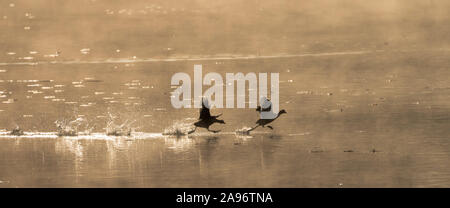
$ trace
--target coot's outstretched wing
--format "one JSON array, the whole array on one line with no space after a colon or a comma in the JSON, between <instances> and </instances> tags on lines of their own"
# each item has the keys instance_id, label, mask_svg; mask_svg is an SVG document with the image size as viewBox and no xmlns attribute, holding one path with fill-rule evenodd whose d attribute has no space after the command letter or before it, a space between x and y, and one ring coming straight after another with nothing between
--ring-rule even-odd
<instances>
[{"instance_id":1,"label":"coot's outstretched wing","mask_svg":"<svg viewBox=\"0 0 450 208\"><path fill-rule=\"evenodd\" d=\"M260 106L257 106L256 111L261 112L259 113L264 112L269 112L273 109L271 109L272 105L271 101L268 99L264 97L262 97L260 101Z\"/></svg>"},{"instance_id":2,"label":"coot's outstretched wing","mask_svg":"<svg viewBox=\"0 0 450 208\"><path fill-rule=\"evenodd\" d=\"M261 112L270 112L271 110L271 106L272 108L271 104L270 106L266 108L262 108L261 106L257 106L256 111Z\"/></svg>"},{"instance_id":3,"label":"coot's outstretched wing","mask_svg":"<svg viewBox=\"0 0 450 208\"><path fill-rule=\"evenodd\" d=\"M202 108L200 110L200 116L199 118L200 120L207 119L211 118L210 109L206 106L205 105L203 101L202 103Z\"/></svg>"}]
</instances>

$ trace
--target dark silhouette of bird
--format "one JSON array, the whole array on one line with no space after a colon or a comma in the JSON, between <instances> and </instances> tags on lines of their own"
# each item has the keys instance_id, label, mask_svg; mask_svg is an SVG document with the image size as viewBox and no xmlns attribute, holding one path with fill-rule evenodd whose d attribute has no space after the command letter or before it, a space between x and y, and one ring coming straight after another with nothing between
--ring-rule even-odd
<instances>
[{"instance_id":1,"label":"dark silhouette of bird","mask_svg":"<svg viewBox=\"0 0 450 208\"><path fill-rule=\"evenodd\" d=\"M276 117L272 119L260 119L256 121L256 126L246 131L248 132L252 131L258 127L260 126L264 128L267 125L267 127L273 130L273 127L269 125L266 124L268 124L273 122L274 121L283 114L288 113L283 109L281 110L280 110Z\"/></svg>"},{"instance_id":2,"label":"dark silhouette of bird","mask_svg":"<svg viewBox=\"0 0 450 208\"><path fill-rule=\"evenodd\" d=\"M215 123L225 124L224 120L222 120L216 119L223 114L220 114L215 116L211 116L210 111L210 109L205 105L206 101L202 102L202 107L200 110L200 114L199 119L198 121L194 123L195 128L187 134L189 134L193 133L198 128L196 127L203 128L204 128L211 132L216 133L220 132L220 130L210 130L209 127Z\"/></svg>"}]
</instances>

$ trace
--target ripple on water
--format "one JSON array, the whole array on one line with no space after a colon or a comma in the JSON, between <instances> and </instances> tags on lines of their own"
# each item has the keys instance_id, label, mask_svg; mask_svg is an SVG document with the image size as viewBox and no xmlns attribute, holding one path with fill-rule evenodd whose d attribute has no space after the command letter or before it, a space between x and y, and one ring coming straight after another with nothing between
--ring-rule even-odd
<instances>
[{"instance_id":1,"label":"ripple on water","mask_svg":"<svg viewBox=\"0 0 450 208\"><path fill-rule=\"evenodd\" d=\"M72 104L77 104L79 102L75 102L74 101L70 102L65 102L65 104L74 105Z\"/></svg>"},{"instance_id":2,"label":"ripple on water","mask_svg":"<svg viewBox=\"0 0 450 208\"><path fill-rule=\"evenodd\" d=\"M11 104L15 102L15 99L9 99L7 100L2 102L2 103L7 104Z\"/></svg>"},{"instance_id":3,"label":"ripple on water","mask_svg":"<svg viewBox=\"0 0 450 208\"><path fill-rule=\"evenodd\" d=\"M31 84L27 85L27 87L40 87L43 85L39 84Z\"/></svg>"},{"instance_id":4,"label":"ripple on water","mask_svg":"<svg viewBox=\"0 0 450 208\"><path fill-rule=\"evenodd\" d=\"M90 49L88 48L84 48L80 50L81 53L86 55L90 53Z\"/></svg>"},{"instance_id":5,"label":"ripple on water","mask_svg":"<svg viewBox=\"0 0 450 208\"><path fill-rule=\"evenodd\" d=\"M101 80L90 77L87 77L83 79L85 80L83 81L88 82L94 83L99 82L104 82Z\"/></svg>"},{"instance_id":6,"label":"ripple on water","mask_svg":"<svg viewBox=\"0 0 450 208\"><path fill-rule=\"evenodd\" d=\"M34 94L42 94L43 92L42 91L34 90L29 90L26 92Z\"/></svg>"}]
</instances>

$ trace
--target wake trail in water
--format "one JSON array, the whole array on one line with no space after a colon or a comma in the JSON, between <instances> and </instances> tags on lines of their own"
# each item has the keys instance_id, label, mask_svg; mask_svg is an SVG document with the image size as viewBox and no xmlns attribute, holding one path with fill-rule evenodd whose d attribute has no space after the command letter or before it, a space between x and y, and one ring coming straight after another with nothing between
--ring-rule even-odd
<instances>
[{"instance_id":1,"label":"wake trail in water","mask_svg":"<svg viewBox=\"0 0 450 208\"><path fill-rule=\"evenodd\" d=\"M120 136L108 135L104 133L100 133L80 134L76 136L62 136L58 135L58 132L23 132L23 135L17 136L19 135L11 135L10 132L4 131L0 131L0 139L15 138L54 138L77 139L93 139L106 140L119 138L134 139L143 139L160 138L175 137L178 135L168 135L163 132L159 133L160 132L134 132L129 136ZM193 133L188 136L201 136L222 135L235 135L235 132L221 132L213 134L209 132L201 132L197 133ZM264 134L267 132L253 132L259 134Z\"/></svg>"},{"instance_id":2,"label":"wake trail in water","mask_svg":"<svg viewBox=\"0 0 450 208\"><path fill-rule=\"evenodd\" d=\"M136 58L126 59L117 59L95 60L88 61L74 60L51 61L17 62L1 62L0 66L28 65L53 64L65 64L69 65L74 64L127 64L131 63L162 62L192 61L210 61L233 60L246 60L269 59L285 58L306 57L338 56L343 56L362 55L379 53L388 52L409 53L414 52L446 52L450 51L450 49L444 48L435 48L433 49L413 49L381 50L366 50L352 51L330 52L315 53L293 54L264 55L263 56L253 55L241 56L243 55L214 56L194 57L188 57L156 58L146 58L142 59Z\"/></svg>"},{"instance_id":3,"label":"wake trail in water","mask_svg":"<svg viewBox=\"0 0 450 208\"><path fill-rule=\"evenodd\" d=\"M316 53L294 54L286 54L274 55L258 56L254 55L246 56L232 56L234 55L219 57L185 57L163 58L157 59L153 58L143 59L108 59L104 60L84 61L77 60L57 61L48 61L26 62L20 62L0 63L0 66L19 65L29 65L52 64L108 64L135 63L158 62L166 62L189 61L210 61L233 60L242 60L265 59L287 58L304 57L309 57L332 56L359 55L375 53L384 52L384 50L365 50L361 51L356 51L334 52Z\"/></svg>"}]
</instances>

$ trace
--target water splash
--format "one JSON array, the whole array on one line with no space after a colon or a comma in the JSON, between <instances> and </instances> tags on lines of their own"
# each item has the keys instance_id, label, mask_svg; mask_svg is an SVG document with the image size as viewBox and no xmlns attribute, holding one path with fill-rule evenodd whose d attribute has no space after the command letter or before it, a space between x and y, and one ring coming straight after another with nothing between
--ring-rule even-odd
<instances>
[{"instance_id":1,"label":"water splash","mask_svg":"<svg viewBox=\"0 0 450 208\"><path fill-rule=\"evenodd\" d=\"M20 136L24 135L24 131L18 126L16 126L10 133L11 134L9 135Z\"/></svg>"},{"instance_id":2,"label":"water splash","mask_svg":"<svg viewBox=\"0 0 450 208\"><path fill-rule=\"evenodd\" d=\"M88 120L82 117L77 117L76 119L71 121L65 118L55 121L55 124L57 128L57 135L60 136L77 136L81 131L79 130L80 126L84 126L84 130L83 134L85 134L89 135L92 131L94 128L94 126L90 126Z\"/></svg>"},{"instance_id":3,"label":"water splash","mask_svg":"<svg viewBox=\"0 0 450 208\"><path fill-rule=\"evenodd\" d=\"M132 129L131 125L137 120L133 120L131 121L127 119L123 123L119 125L115 123L117 121L118 117L113 115L112 113L108 112L108 120L106 126L106 135L111 136L131 136Z\"/></svg>"},{"instance_id":4,"label":"water splash","mask_svg":"<svg viewBox=\"0 0 450 208\"><path fill-rule=\"evenodd\" d=\"M250 132L255 128L245 126L240 129L236 129L235 132L236 135L250 135Z\"/></svg>"},{"instance_id":5,"label":"water splash","mask_svg":"<svg viewBox=\"0 0 450 208\"><path fill-rule=\"evenodd\" d=\"M176 121L169 127L165 129L164 130L163 135L168 135L177 136L177 137L186 135L191 133L195 130L195 126L190 122L188 122L186 121L190 119L186 119L182 121Z\"/></svg>"}]
</instances>

